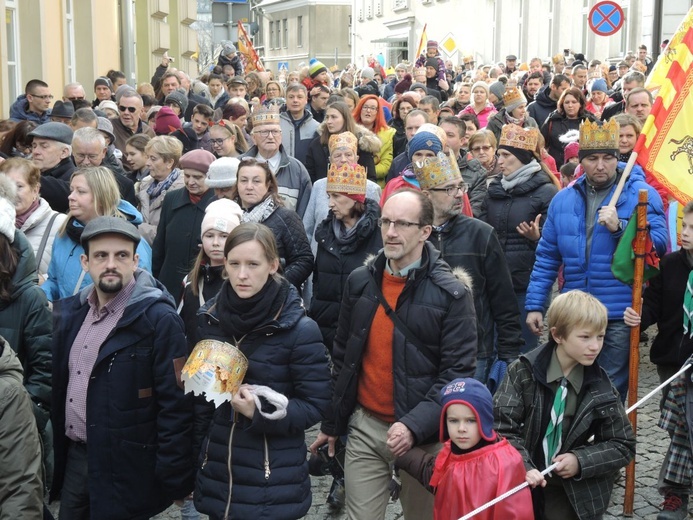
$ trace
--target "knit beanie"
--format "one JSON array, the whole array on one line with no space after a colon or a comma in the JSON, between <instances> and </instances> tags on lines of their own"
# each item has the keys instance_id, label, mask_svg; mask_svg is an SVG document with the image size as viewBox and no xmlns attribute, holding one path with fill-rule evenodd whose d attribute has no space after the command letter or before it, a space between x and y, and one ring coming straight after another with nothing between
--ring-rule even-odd
<instances>
[{"instance_id":1,"label":"knit beanie","mask_svg":"<svg viewBox=\"0 0 693 520\"><path fill-rule=\"evenodd\" d=\"M438 42L434 40L428 40L426 46L427 50L429 48L438 48Z\"/></svg>"},{"instance_id":2,"label":"knit beanie","mask_svg":"<svg viewBox=\"0 0 693 520\"><path fill-rule=\"evenodd\" d=\"M602 78L598 78L593 81L590 88L590 93L597 91L608 93L608 89L606 81Z\"/></svg>"},{"instance_id":3,"label":"knit beanie","mask_svg":"<svg viewBox=\"0 0 693 520\"><path fill-rule=\"evenodd\" d=\"M15 182L10 179L7 175L0 175L0 233L6 237L10 243L13 243L16 229L15 224L16 213L15 204L17 197L17 188Z\"/></svg>"},{"instance_id":4,"label":"knit beanie","mask_svg":"<svg viewBox=\"0 0 693 520\"><path fill-rule=\"evenodd\" d=\"M572 158L578 157L580 148L578 142L571 142L566 145L564 149L564 160L566 163Z\"/></svg>"},{"instance_id":5,"label":"knit beanie","mask_svg":"<svg viewBox=\"0 0 693 520\"><path fill-rule=\"evenodd\" d=\"M222 51L222 55L226 56L235 55L237 50L235 46L231 43L230 42L226 42L223 46Z\"/></svg>"},{"instance_id":6,"label":"knit beanie","mask_svg":"<svg viewBox=\"0 0 693 520\"><path fill-rule=\"evenodd\" d=\"M439 65L438 58L434 57L430 57L432 58L427 58L425 62L425 67L431 67L437 70Z\"/></svg>"},{"instance_id":7,"label":"knit beanie","mask_svg":"<svg viewBox=\"0 0 693 520\"><path fill-rule=\"evenodd\" d=\"M497 438L497 434L493 429L493 398L487 387L482 383L472 378L457 378L442 388L440 396L442 408L440 422L440 441L445 442L449 437L446 422L446 415L448 407L453 404L463 404L469 407L476 416L480 435L485 440L491 442Z\"/></svg>"},{"instance_id":8,"label":"knit beanie","mask_svg":"<svg viewBox=\"0 0 693 520\"><path fill-rule=\"evenodd\" d=\"M171 103L175 103L179 107L181 112L181 116L186 112L188 105L188 99L184 92L180 90L176 90L167 95L163 104L167 105Z\"/></svg>"},{"instance_id":9,"label":"knit beanie","mask_svg":"<svg viewBox=\"0 0 693 520\"><path fill-rule=\"evenodd\" d=\"M239 225L243 211L237 203L229 199L223 198L210 203L205 210L205 214L201 226L201 236L210 230L217 230L226 233L230 233L233 229Z\"/></svg>"},{"instance_id":10,"label":"knit beanie","mask_svg":"<svg viewBox=\"0 0 693 520\"><path fill-rule=\"evenodd\" d=\"M411 162L413 156L417 151L424 150L429 150L436 154L442 150L442 144L439 138L431 132L424 131L416 133L408 143L408 158Z\"/></svg>"},{"instance_id":11,"label":"knit beanie","mask_svg":"<svg viewBox=\"0 0 693 520\"><path fill-rule=\"evenodd\" d=\"M214 155L210 152L202 149L197 149L186 153L180 159L179 164L181 169L192 169L207 174L209 167L216 159Z\"/></svg>"},{"instance_id":12,"label":"knit beanie","mask_svg":"<svg viewBox=\"0 0 693 520\"><path fill-rule=\"evenodd\" d=\"M494 94L499 101L503 101L503 95L505 92L506 87L501 81L496 81L489 86L489 92Z\"/></svg>"},{"instance_id":13,"label":"knit beanie","mask_svg":"<svg viewBox=\"0 0 693 520\"><path fill-rule=\"evenodd\" d=\"M482 81L476 81L472 86L471 90L472 94L473 92L476 88L482 88L486 91L487 95L488 96L490 92L489 90L489 86L486 82Z\"/></svg>"},{"instance_id":14,"label":"knit beanie","mask_svg":"<svg viewBox=\"0 0 693 520\"><path fill-rule=\"evenodd\" d=\"M361 74L361 78L374 79L375 73L374 69L371 67L364 67L361 71L360 76Z\"/></svg>"},{"instance_id":15,"label":"knit beanie","mask_svg":"<svg viewBox=\"0 0 693 520\"><path fill-rule=\"evenodd\" d=\"M394 88L395 93L402 94L411 89L413 80L412 75L407 73L403 77L399 82L397 82Z\"/></svg>"},{"instance_id":16,"label":"knit beanie","mask_svg":"<svg viewBox=\"0 0 693 520\"><path fill-rule=\"evenodd\" d=\"M428 90L425 84L418 82L412 84L409 90L412 91L413 91L419 88L425 90L423 91L428 92Z\"/></svg>"},{"instance_id":17,"label":"knit beanie","mask_svg":"<svg viewBox=\"0 0 693 520\"><path fill-rule=\"evenodd\" d=\"M157 135L168 135L181 128L181 123L179 117L174 113L170 107L164 106L159 109L156 114L153 129Z\"/></svg>"},{"instance_id":18,"label":"knit beanie","mask_svg":"<svg viewBox=\"0 0 693 520\"><path fill-rule=\"evenodd\" d=\"M94 84L94 88L95 90L97 86L105 86L112 90L113 90L112 84L109 78L105 77L99 77L95 80Z\"/></svg>"},{"instance_id":19,"label":"knit beanie","mask_svg":"<svg viewBox=\"0 0 693 520\"><path fill-rule=\"evenodd\" d=\"M527 100L521 90L521 89L514 88L507 91L503 97L504 105L507 114L512 114L512 112L523 104L527 104Z\"/></svg>"},{"instance_id":20,"label":"knit beanie","mask_svg":"<svg viewBox=\"0 0 693 520\"><path fill-rule=\"evenodd\" d=\"M237 173L240 162L237 158L231 157L222 157L217 159L210 165L207 173L206 184L209 188L228 188L233 186L237 180Z\"/></svg>"},{"instance_id":21,"label":"knit beanie","mask_svg":"<svg viewBox=\"0 0 693 520\"><path fill-rule=\"evenodd\" d=\"M309 73L312 79L315 79L320 73L328 71L327 70L326 66L315 58L312 58L309 63Z\"/></svg>"}]
</instances>

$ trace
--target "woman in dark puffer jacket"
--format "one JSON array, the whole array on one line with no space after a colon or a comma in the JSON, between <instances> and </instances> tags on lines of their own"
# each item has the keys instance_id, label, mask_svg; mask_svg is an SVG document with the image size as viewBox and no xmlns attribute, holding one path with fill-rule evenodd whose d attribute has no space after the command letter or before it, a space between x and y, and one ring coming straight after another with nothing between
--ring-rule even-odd
<instances>
[{"instance_id":1,"label":"woman in dark puffer jacket","mask_svg":"<svg viewBox=\"0 0 693 520\"><path fill-rule=\"evenodd\" d=\"M520 350L524 353L537 346L537 338L527 327L525 321L526 315L524 302L531 272L533 268L536 247L541 236L541 228L546 218L549 205L559 188L558 182L541 161L537 149L539 131L535 128L524 129L516 125L507 125L503 127L498 151L498 162L501 172L490 182L480 218L495 228L502 248L505 253L520 311L523 336L525 347Z\"/></svg>"},{"instance_id":2,"label":"woman in dark puffer jacket","mask_svg":"<svg viewBox=\"0 0 693 520\"><path fill-rule=\"evenodd\" d=\"M336 331L343 290L347 279L353 270L363 265L369 255L377 254L382 245L381 234L377 224L379 216L379 207L375 201L365 198L366 190L366 174L362 166L345 164L340 167L333 163L327 173L327 189L330 211L328 217L317 226L315 237L318 246L313 281L313 297L310 309L311 316L320 326L324 342L330 352Z\"/></svg>"},{"instance_id":3,"label":"woman in dark puffer jacket","mask_svg":"<svg viewBox=\"0 0 693 520\"><path fill-rule=\"evenodd\" d=\"M194 500L197 510L215 519L291 520L303 517L310 508L311 496L304 431L320 421L329 405L330 387L327 358L317 325L305 315L297 290L285 279L278 275L279 257L272 232L264 225L248 223L237 227L230 233L224 248L228 278L217 296L205 304L199 314L199 336L203 339L214 339L235 344L248 357L248 366L243 385L231 400L217 407L201 451ZM256 389L253 385L265 386L287 398L286 414L283 418L266 416L284 409L281 404L273 405L263 397L259 410L253 395Z\"/></svg>"}]
</instances>

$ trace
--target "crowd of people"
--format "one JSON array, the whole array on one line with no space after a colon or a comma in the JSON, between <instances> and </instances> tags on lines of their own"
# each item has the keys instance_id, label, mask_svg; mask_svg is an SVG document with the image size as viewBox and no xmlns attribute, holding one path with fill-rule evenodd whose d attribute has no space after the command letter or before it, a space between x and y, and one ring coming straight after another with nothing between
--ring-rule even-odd
<instances>
[{"instance_id":1,"label":"crowd of people","mask_svg":"<svg viewBox=\"0 0 693 520\"><path fill-rule=\"evenodd\" d=\"M250 72L232 44L224 45L214 68L193 79L164 56L150 81L131 86L118 70L95 79L92 93L76 82L63 86L61 99L52 104L54 85L31 79L0 127L0 518L52 518L45 502L59 499L59 519L147 519L177 503L183 519L298 519L311 507L311 474L335 477L327 502L353 519L383 518L389 500L400 499L405 519L457 519L524 481L529 487L476 516L488 519L600 519L608 508L614 480L635 455L636 439L623 407L628 389L630 327L659 325L651 356L664 382L691 356L693 203L684 208L682 250L666 255L668 231L661 189L641 167L623 172L654 101L644 82L653 65L644 46L615 65L568 52L522 62L510 54L503 63L477 64L468 56L456 67L441 57L436 41L428 41L424 55L386 71L375 59L362 68L329 69L316 58L292 73ZM693 464L688 403L693 393L685 374L662 392L662 425L672 437L658 486L665 499L658 520L686 519ZM205 339L233 344L249 361L243 384L220 407L184 390L180 372L197 344ZM645 290L642 316L631 308L631 288L613 275L610 264L643 189L648 190L648 230L663 269ZM307 441L305 432L319 423L318 437Z\"/></svg>"}]
</instances>

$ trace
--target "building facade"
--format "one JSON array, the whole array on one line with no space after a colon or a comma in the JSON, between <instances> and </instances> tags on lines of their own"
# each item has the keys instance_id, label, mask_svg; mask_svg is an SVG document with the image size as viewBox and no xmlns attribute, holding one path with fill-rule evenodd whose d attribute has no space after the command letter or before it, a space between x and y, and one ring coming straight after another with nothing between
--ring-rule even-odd
<instances>
[{"instance_id":1,"label":"building facade","mask_svg":"<svg viewBox=\"0 0 693 520\"><path fill-rule=\"evenodd\" d=\"M165 51L175 58L175 66L193 75L197 75L197 64L191 58L197 50L197 35L190 27L196 20L197 0L0 0L0 8L5 15L6 23L0 25L0 118L8 118L10 105L24 90L24 86L30 79L42 79L48 83L55 98L60 99L64 84L79 82L84 85L88 98L93 97L93 80L112 69L125 71L129 84L148 81Z\"/></svg>"},{"instance_id":2,"label":"building facade","mask_svg":"<svg viewBox=\"0 0 693 520\"><path fill-rule=\"evenodd\" d=\"M660 0L624 0L617 2L623 10L625 23L622 28L612 36L598 36L589 27L588 18L590 11L599 0L479 0L472 2L465 0L353 0L353 60L359 66L365 65L369 56L384 55L387 66L392 66L403 59L413 60L425 25L427 38L440 42L443 56L459 65L464 55L473 55L477 64L503 61L506 55L515 54L524 62L536 56L546 60L551 56L569 49L574 52L582 52L589 59L612 59L624 56L627 51L635 51L643 42L651 49L660 42L652 42L652 31L654 3ZM662 27L663 38L670 36L693 2L689 0L667 0L663 5L664 13Z\"/></svg>"}]
</instances>

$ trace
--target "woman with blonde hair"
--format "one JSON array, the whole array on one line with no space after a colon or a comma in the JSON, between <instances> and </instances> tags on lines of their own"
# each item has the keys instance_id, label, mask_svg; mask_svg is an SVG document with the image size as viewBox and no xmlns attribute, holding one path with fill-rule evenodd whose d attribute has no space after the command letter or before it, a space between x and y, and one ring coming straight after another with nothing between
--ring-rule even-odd
<instances>
[{"instance_id":1,"label":"woman with blonde hair","mask_svg":"<svg viewBox=\"0 0 693 520\"><path fill-rule=\"evenodd\" d=\"M183 146L180 140L170 136L156 136L149 141L144 149L147 157L146 166L150 173L140 182L137 197L139 201L143 222L139 229L142 237L152 246L156 233L166 192L184 187L183 174L177 166L183 150Z\"/></svg>"},{"instance_id":2,"label":"woman with blonde hair","mask_svg":"<svg viewBox=\"0 0 693 520\"><path fill-rule=\"evenodd\" d=\"M73 295L92 282L90 275L82 268L80 257L84 252L80 241L82 233L87 223L99 216L117 216L125 219L135 225L142 224L142 217L135 207L126 201L120 199L119 189L113 173L107 168L98 166L76 169L70 179L69 211L66 219L54 241L52 255L47 274L48 278L41 287L50 301L64 298ZM151 247L144 241L140 241L137 250L139 257L139 267L151 272Z\"/></svg>"},{"instance_id":3,"label":"woman with blonde hair","mask_svg":"<svg viewBox=\"0 0 693 520\"><path fill-rule=\"evenodd\" d=\"M247 151L249 147L242 130L234 123L225 119L222 119L210 127L210 143L212 147L212 151L217 158L226 157L237 157Z\"/></svg>"}]
</instances>

